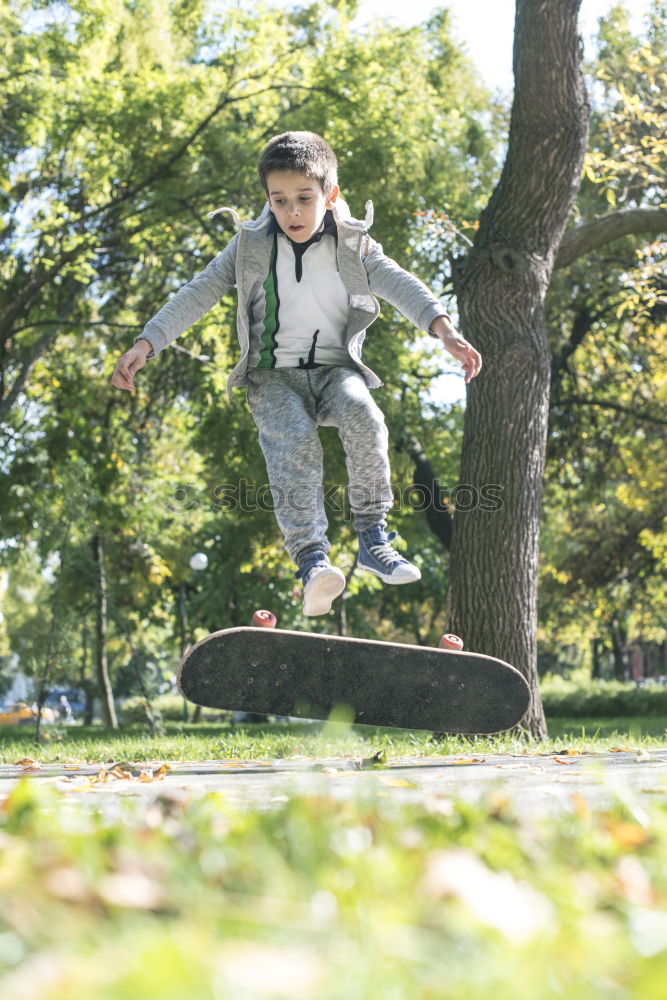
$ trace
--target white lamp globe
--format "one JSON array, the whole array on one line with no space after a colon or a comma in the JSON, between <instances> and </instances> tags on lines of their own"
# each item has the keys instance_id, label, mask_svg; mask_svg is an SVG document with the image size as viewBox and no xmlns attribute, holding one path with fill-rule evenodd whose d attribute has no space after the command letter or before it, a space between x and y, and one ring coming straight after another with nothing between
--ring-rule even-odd
<instances>
[{"instance_id":1,"label":"white lamp globe","mask_svg":"<svg viewBox=\"0 0 667 1000\"><path fill-rule=\"evenodd\" d=\"M197 552L190 557L189 564L191 569L197 571L201 571L206 569L208 565L208 558L205 553Z\"/></svg>"}]
</instances>

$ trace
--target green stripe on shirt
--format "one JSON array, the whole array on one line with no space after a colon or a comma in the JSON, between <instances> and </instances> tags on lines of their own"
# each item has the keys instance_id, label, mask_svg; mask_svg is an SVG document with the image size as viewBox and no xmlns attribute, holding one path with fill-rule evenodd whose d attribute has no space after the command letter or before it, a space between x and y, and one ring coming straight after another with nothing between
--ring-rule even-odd
<instances>
[{"instance_id":1,"label":"green stripe on shirt","mask_svg":"<svg viewBox=\"0 0 667 1000\"><path fill-rule=\"evenodd\" d=\"M277 253L277 235L274 235L273 247L271 253L269 274L263 285L265 296L265 316L263 330L261 336L261 345L259 360L257 367L262 368L270 368L275 367L276 336L280 325L279 316L280 299L278 294L276 269Z\"/></svg>"}]
</instances>

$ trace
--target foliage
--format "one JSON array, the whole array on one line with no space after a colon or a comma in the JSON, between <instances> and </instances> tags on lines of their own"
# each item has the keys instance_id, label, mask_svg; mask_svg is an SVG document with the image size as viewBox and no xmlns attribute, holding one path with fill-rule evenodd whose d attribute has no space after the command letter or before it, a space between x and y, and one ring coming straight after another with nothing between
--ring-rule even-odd
<instances>
[{"instance_id":1,"label":"foliage","mask_svg":"<svg viewBox=\"0 0 667 1000\"><path fill-rule=\"evenodd\" d=\"M647 809L620 802L598 811L577 800L562 814L533 818L520 813L502 792L477 805L434 797L426 804L401 805L389 795L338 801L324 794L297 797L258 813L237 813L218 795L179 799L158 795L148 806L119 801L117 811L88 811L26 781L11 791L0 816L2 908L2 993L27 1000L152 998L211 997L340 997L342 981L346 994L359 1000L380 996L437 997L445 990L455 1000L490 995L535 1000L567 996L662 996L667 966L665 919L667 812L659 802Z\"/></svg>"},{"instance_id":2,"label":"foliage","mask_svg":"<svg viewBox=\"0 0 667 1000\"><path fill-rule=\"evenodd\" d=\"M142 374L137 395L123 398L108 383L116 358L173 290L192 277L231 238L232 222L224 213L211 222L206 213L218 204L233 205L244 218L258 214L263 202L254 164L267 137L286 128L311 128L325 133L339 153L342 190L357 215L369 196L376 202L376 234L388 250L439 288L438 264L419 251L414 213L426 201L447 201L469 216L488 189L495 167L493 111L469 64L451 41L447 15L408 31L379 22L362 33L350 30L351 3L319 4L289 10L189 0L53 2L11 1L0 16L0 32L7 55L6 112L3 121L0 257L0 414L5 445L0 463L1 559L14 573L37 552L42 566L57 563L64 608L58 627L63 638L93 627L99 571L90 547L95 536L103 538L109 593L109 630L105 639L113 675L129 671L136 656L160 660L160 671L173 674L182 642L226 625L246 624L256 606L271 606L283 624L304 626L298 592L271 514L255 499L267 480L253 422L238 392L230 404L224 398L225 373L235 360L234 295L227 296L188 334L183 351L167 351ZM460 420L425 404L420 396L441 365L389 309L368 338L368 360L387 377L383 400L393 435L415 432L440 460L442 481L454 483ZM421 518L402 505L396 510L396 525L429 565L420 588L410 595L386 594L355 578L347 608L350 629L364 635L391 630L409 640L435 640L442 629L444 561ZM331 515L333 549L346 569L353 563L353 532L339 510ZM325 434L328 485L342 490L347 473L336 435ZM396 485L403 493L412 476L410 462L397 452L394 463ZM207 553L210 568L197 576L187 564L194 550ZM20 617L6 626L11 644L30 634ZM36 647L20 651L27 669L40 658ZM71 525L66 552L62 546L64 524ZM44 617L43 604L28 613ZM69 674L81 672L75 656Z\"/></svg>"},{"instance_id":3,"label":"foliage","mask_svg":"<svg viewBox=\"0 0 667 1000\"><path fill-rule=\"evenodd\" d=\"M151 707L164 721L177 722L184 721L184 699L176 694L160 694L151 698ZM123 726L129 726L145 723L147 718L146 705L146 698L138 694L123 700L119 710ZM222 718L230 719L233 713L221 712L212 713L205 710L201 713L203 719ZM188 704L187 709L188 717L192 708Z\"/></svg>"},{"instance_id":4,"label":"foliage","mask_svg":"<svg viewBox=\"0 0 667 1000\"><path fill-rule=\"evenodd\" d=\"M407 497L414 467L400 441L414 433L448 489L457 484L462 413L431 401L428 394L443 360L387 308L366 339L366 359L386 380L379 398L391 430L393 477L401 498L391 518L424 575L415 588L382 588L369 576L353 573L342 620L308 623L271 514L255 499L267 480L253 422L238 392L230 404L224 397L225 372L235 360L234 295L227 296L182 340L185 351L169 350L141 373L138 393L122 398L108 385L115 359L170 294L204 265L232 236L230 216L206 217L217 204L232 205L249 218L263 206L254 164L266 137L287 127L323 131L340 154L342 191L357 216L369 196L376 202L375 234L390 253L448 298L452 292L447 251L471 238L495 180L506 110L494 105L453 41L447 11L408 31L380 21L358 33L349 27L355 3L321 3L290 10L192 0L9 1L0 12L5 102L0 150L0 434L0 561L10 572L0 650L15 649L30 672L51 658L57 681L90 681L98 568L90 550L94 535L104 539L111 620L105 640L114 677L131 677L138 658L155 662L162 677L173 677L182 642L226 625L245 624L257 606L270 606L286 627L343 629L356 635L435 643L445 622L448 557ZM660 437L665 405L664 244L628 237L556 273L550 296L549 332L554 359L553 403L544 516L540 640L546 656L611 634L659 641L665 622L664 453ZM594 116L590 148L574 224L610 209L659 204L664 196L660 166L664 151L664 1L656 0L646 38L633 38L620 7L602 21L597 62L589 68ZM341 493L347 476L341 446L332 430L324 432L327 479L339 502L330 517L334 557L347 573L353 568L354 538ZM187 563L194 550L207 553L210 568L196 575ZM16 594L29 576L34 600L22 607ZM50 648L49 625L57 593L60 608Z\"/></svg>"},{"instance_id":5,"label":"foliage","mask_svg":"<svg viewBox=\"0 0 667 1000\"><path fill-rule=\"evenodd\" d=\"M581 677L582 671L577 671L571 679L559 676L543 678L540 687L543 704L548 718L588 719L605 718L660 716L667 715L667 685L649 681L642 685L609 680L591 680L589 676Z\"/></svg>"},{"instance_id":6,"label":"foliage","mask_svg":"<svg viewBox=\"0 0 667 1000\"><path fill-rule=\"evenodd\" d=\"M595 638L607 649L613 640L623 644L664 640L667 617L664 502L667 480L663 430L667 423L666 336L667 296L663 274L667 244L660 238L651 243L640 236L627 236L589 254L555 274L550 295L550 338L554 357L550 437L547 461L540 602L542 649L557 655L558 648L576 641L581 651ZM665 107L663 99L667 53L663 2L654 3L645 38L631 35L625 10L618 5L600 24L598 61L589 68L593 109L591 140L574 221L579 224L611 210L664 204Z\"/></svg>"}]
</instances>

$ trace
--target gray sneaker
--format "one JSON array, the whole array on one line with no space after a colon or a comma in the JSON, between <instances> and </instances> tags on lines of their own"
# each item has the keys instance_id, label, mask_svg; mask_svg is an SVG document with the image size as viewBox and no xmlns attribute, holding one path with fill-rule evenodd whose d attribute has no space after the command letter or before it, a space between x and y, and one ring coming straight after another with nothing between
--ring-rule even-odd
<instances>
[{"instance_id":1,"label":"gray sneaker","mask_svg":"<svg viewBox=\"0 0 667 1000\"><path fill-rule=\"evenodd\" d=\"M307 616L315 616L324 615L330 612L332 603L343 591L346 585L345 577L341 570L332 566L326 554L322 551L309 552L300 564L296 577L302 579L303 585L303 613Z\"/></svg>"}]
</instances>

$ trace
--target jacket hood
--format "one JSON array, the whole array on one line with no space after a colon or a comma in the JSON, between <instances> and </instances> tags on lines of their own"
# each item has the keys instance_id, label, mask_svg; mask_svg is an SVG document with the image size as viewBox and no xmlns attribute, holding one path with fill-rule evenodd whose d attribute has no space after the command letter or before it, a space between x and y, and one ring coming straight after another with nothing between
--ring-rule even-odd
<instances>
[{"instance_id":1,"label":"jacket hood","mask_svg":"<svg viewBox=\"0 0 667 1000\"><path fill-rule=\"evenodd\" d=\"M374 214L372 201L368 200L365 204L365 217L363 221L352 217L348 204L340 195L334 203L332 209L334 217L337 223L362 229L366 233L373 224ZM223 212L227 212L231 214L237 228L256 230L262 229L268 222L271 212L267 201L259 217L242 223L239 214L233 207L220 207L208 213L207 217L212 218Z\"/></svg>"}]
</instances>

